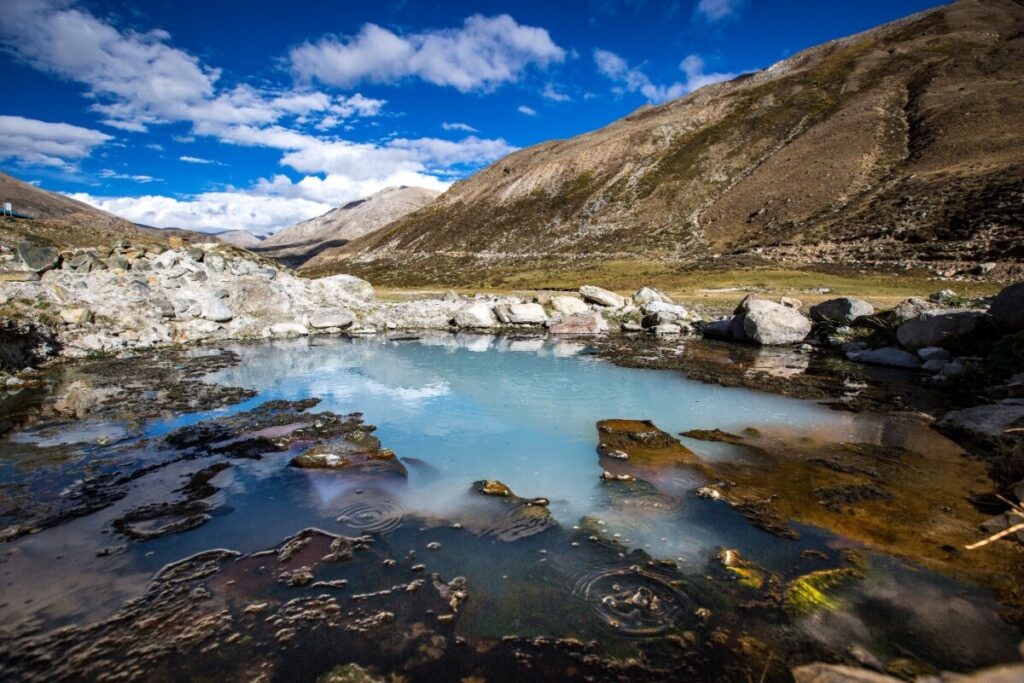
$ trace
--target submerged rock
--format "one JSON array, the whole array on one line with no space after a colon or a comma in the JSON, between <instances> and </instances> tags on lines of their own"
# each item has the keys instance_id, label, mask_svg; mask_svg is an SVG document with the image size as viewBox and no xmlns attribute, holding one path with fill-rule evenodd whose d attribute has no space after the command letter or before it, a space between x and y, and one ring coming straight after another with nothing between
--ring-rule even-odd
<instances>
[{"instance_id":1,"label":"submerged rock","mask_svg":"<svg viewBox=\"0 0 1024 683\"><path fill-rule=\"evenodd\" d=\"M478 493L489 496L508 497L514 495L509 487L500 481L494 480L482 480L474 483L473 487Z\"/></svg>"}]
</instances>

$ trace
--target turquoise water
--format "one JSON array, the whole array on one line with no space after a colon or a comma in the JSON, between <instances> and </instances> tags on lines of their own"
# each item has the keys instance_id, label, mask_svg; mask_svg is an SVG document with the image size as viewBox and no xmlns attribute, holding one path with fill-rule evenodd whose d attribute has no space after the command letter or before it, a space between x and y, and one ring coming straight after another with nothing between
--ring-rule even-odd
<instances>
[{"instance_id":1,"label":"turquoise water","mask_svg":"<svg viewBox=\"0 0 1024 683\"><path fill-rule=\"evenodd\" d=\"M355 535L369 532L398 558L423 549L428 541L442 542L442 551L428 554L431 570L467 577L475 598L459 626L467 635L568 635L593 637L603 625L599 592L632 562L625 554L640 549L650 558L675 562L681 572L699 578L709 571L720 548L733 548L766 569L790 575L809 548L840 564L840 551L856 545L814 528L800 527L800 541L782 540L758 530L725 504L696 497L697 482L685 470L669 471L657 485L672 496L663 509L638 508L599 479L596 422L611 418L649 419L666 432L716 428L735 433L751 426L766 434L825 436L829 440L947 448L953 445L928 429L887 416L839 412L813 402L693 382L676 372L628 369L595 358L582 343L546 339L437 334L416 340L320 339L235 346L242 362L207 380L256 390L259 395L229 409L174 416L144 424L135 437L156 437L204 419L251 409L267 400L321 398L314 411L362 412L384 445L403 459L409 471L408 485L354 483L338 472L298 470L287 466L288 453L270 453L260 460L236 460L212 482L218 486L212 520L193 530L127 546L113 554L97 558L97 549L122 542L108 532L110 521L126 510L167 497L189 475L213 460L181 462L140 478L126 497L109 508L16 541L17 551L4 562L4 608L12 617L39 617L56 624L78 622L107 614L138 593L161 565L216 546L250 553L273 546L306 526ZM818 615L799 624L809 638L840 648L853 641L877 653L891 646L943 663L955 644L963 666L1012 658L1018 634L999 620L996 603L982 591L879 557L845 609ZM546 497L560 529L512 543L469 537L451 522L472 526L479 496L467 494L473 481L499 479L524 498ZM620 555L577 547L586 524L594 524L622 546ZM710 460L745 457L735 446L686 439L686 445ZM523 586L546 586L575 607L570 619L548 600L525 597ZM104 434L103 423L81 425L79 434ZM917 624L913 633L893 627L904 620Z\"/></svg>"}]
</instances>

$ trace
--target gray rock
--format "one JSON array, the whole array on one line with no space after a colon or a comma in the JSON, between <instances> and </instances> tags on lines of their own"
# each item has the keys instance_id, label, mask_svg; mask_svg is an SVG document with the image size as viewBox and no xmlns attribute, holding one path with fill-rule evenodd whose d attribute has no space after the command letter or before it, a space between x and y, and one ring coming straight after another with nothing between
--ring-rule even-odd
<instances>
[{"instance_id":1,"label":"gray rock","mask_svg":"<svg viewBox=\"0 0 1024 683\"><path fill-rule=\"evenodd\" d=\"M670 303L657 301L648 303L642 306L642 311L647 315L660 315L664 317L667 322L671 322L686 318L689 314L685 307Z\"/></svg>"},{"instance_id":2,"label":"gray rock","mask_svg":"<svg viewBox=\"0 0 1024 683\"><path fill-rule=\"evenodd\" d=\"M20 271L12 271L0 270L0 282L32 282L40 280L40 276L35 272L26 270Z\"/></svg>"},{"instance_id":3,"label":"gray rock","mask_svg":"<svg viewBox=\"0 0 1024 683\"><path fill-rule=\"evenodd\" d=\"M193 247L186 250L186 254L189 258L198 263L203 261L205 256L204 250L197 247Z\"/></svg>"},{"instance_id":4,"label":"gray rock","mask_svg":"<svg viewBox=\"0 0 1024 683\"><path fill-rule=\"evenodd\" d=\"M331 328L346 329L352 326L355 321L354 315L346 309L339 308L337 309L325 310L319 311L309 318L309 326L315 329L324 329Z\"/></svg>"},{"instance_id":5,"label":"gray rock","mask_svg":"<svg viewBox=\"0 0 1024 683\"><path fill-rule=\"evenodd\" d=\"M495 307L495 312L501 311L499 317L505 324L528 325L542 325L547 321L547 317L543 307L539 304L535 303L522 303L518 304L499 305Z\"/></svg>"},{"instance_id":6,"label":"gray rock","mask_svg":"<svg viewBox=\"0 0 1024 683\"><path fill-rule=\"evenodd\" d=\"M659 337L672 336L677 336L682 333L682 329L678 324L672 323L663 323L654 327L653 330L654 334Z\"/></svg>"},{"instance_id":7,"label":"gray rock","mask_svg":"<svg viewBox=\"0 0 1024 683\"><path fill-rule=\"evenodd\" d=\"M746 304L747 311L743 314L742 329L746 338L762 345L777 345L795 343L803 340L811 332L812 322L796 310L769 301L753 300Z\"/></svg>"},{"instance_id":8,"label":"gray rock","mask_svg":"<svg viewBox=\"0 0 1024 683\"><path fill-rule=\"evenodd\" d=\"M945 310L934 310L925 312L899 326L897 330L897 338L902 346L912 350L927 347L945 347L953 344L977 330L987 315L982 311L974 310L953 311Z\"/></svg>"},{"instance_id":9,"label":"gray rock","mask_svg":"<svg viewBox=\"0 0 1024 683\"><path fill-rule=\"evenodd\" d=\"M603 289L599 287L590 285L585 285L580 287L579 292L583 299L587 301L607 308L618 309L623 308L626 303L625 298L608 290Z\"/></svg>"},{"instance_id":10,"label":"gray rock","mask_svg":"<svg viewBox=\"0 0 1024 683\"><path fill-rule=\"evenodd\" d=\"M912 297L903 301L888 313L888 317L893 324L898 326L927 312L936 309L934 305L923 299Z\"/></svg>"},{"instance_id":11,"label":"gray rock","mask_svg":"<svg viewBox=\"0 0 1024 683\"><path fill-rule=\"evenodd\" d=\"M80 273L87 273L99 270L105 270L108 268L107 264L103 261L92 251L87 251L76 255L66 262L65 266L75 272Z\"/></svg>"},{"instance_id":12,"label":"gray rock","mask_svg":"<svg viewBox=\"0 0 1024 683\"><path fill-rule=\"evenodd\" d=\"M270 335L276 337L290 337L305 336L309 334L309 330L306 326L299 323L275 323L268 328Z\"/></svg>"},{"instance_id":13,"label":"gray rock","mask_svg":"<svg viewBox=\"0 0 1024 683\"><path fill-rule=\"evenodd\" d=\"M976 406L947 413L937 422L939 427L986 438L1001 438L1007 430L1024 425L1024 400L1016 399L1009 399L1002 402L988 405Z\"/></svg>"},{"instance_id":14,"label":"gray rock","mask_svg":"<svg viewBox=\"0 0 1024 683\"><path fill-rule=\"evenodd\" d=\"M340 274L317 279L315 283L321 288L331 293L337 292L358 301L369 302L375 298L375 292L373 286L368 282L355 276L344 274Z\"/></svg>"},{"instance_id":15,"label":"gray rock","mask_svg":"<svg viewBox=\"0 0 1024 683\"><path fill-rule=\"evenodd\" d=\"M950 355L948 351L940 347L924 347L917 350L918 355L922 360L926 362L934 360L941 360L945 361L949 359Z\"/></svg>"},{"instance_id":16,"label":"gray rock","mask_svg":"<svg viewBox=\"0 0 1024 683\"><path fill-rule=\"evenodd\" d=\"M947 360L939 358L924 361L920 368L925 371L933 374L942 372L948 364Z\"/></svg>"},{"instance_id":17,"label":"gray rock","mask_svg":"<svg viewBox=\"0 0 1024 683\"><path fill-rule=\"evenodd\" d=\"M36 273L41 273L58 267L61 262L61 254L57 248L34 243L26 240L18 243L16 247L17 254L27 269Z\"/></svg>"},{"instance_id":18,"label":"gray rock","mask_svg":"<svg viewBox=\"0 0 1024 683\"><path fill-rule=\"evenodd\" d=\"M859 351L852 351L845 354L848 359L855 362L892 367L912 369L920 368L922 364L921 359L915 354L893 347L884 347L876 349Z\"/></svg>"},{"instance_id":19,"label":"gray rock","mask_svg":"<svg viewBox=\"0 0 1024 683\"><path fill-rule=\"evenodd\" d=\"M706 338L712 339L729 340L733 339L732 328L732 318L722 320L707 322L701 327L701 333Z\"/></svg>"},{"instance_id":20,"label":"gray rock","mask_svg":"<svg viewBox=\"0 0 1024 683\"><path fill-rule=\"evenodd\" d=\"M844 323L851 323L858 318L864 316L874 315L874 308L870 303L855 298L843 297L822 302L811 307L810 314L811 319L818 322L830 321Z\"/></svg>"},{"instance_id":21,"label":"gray rock","mask_svg":"<svg viewBox=\"0 0 1024 683\"><path fill-rule=\"evenodd\" d=\"M495 327L496 321L491 308L488 304L481 302L476 302L468 305L459 310L454 317L454 321L455 325L461 328L474 329L487 329Z\"/></svg>"},{"instance_id":22,"label":"gray rock","mask_svg":"<svg viewBox=\"0 0 1024 683\"><path fill-rule=\"evenodd\" d=\"M108 268L112 270L119 270L126 271L130 269L130 265L127 260L119 256L112 256L105 261Z\"/></svg>"},{"instance_id":23,"label":"gray rock","mask_svg":"<svg viewBox=\"0 0 1024 683\"><path fill-rule=\"evenodd\" d=\"M560 295L551 297L550 303L553 310L565 316L571 316L589 312L589 307L585 302L578 298L569 296Z\"/></svg>"},{"instance_id":24,"label":"gray rock","mask_svg":"<svg viewBox=\"0 0 1024 683\"><path fill-rule=\"evenodd\" d=\"M233 319L234 314L228 306L220 299L214 298L204 303L200 316L207 320L215 322L227 322Z\"/></svg>"},{"instance_id":25,"label":"gray rock","mask_svg":"<svg viewBox=\"0 0 1024 683\"><path fill-rule=\"evenodd\" d=\"M623 332L631 333L640 332L644 329L641 324L634 321L627 321L622 323L621 328Z\"/></svg>"},{"instance_id":26,"label":"gray rock","mask_svg":"<svg viewBox=\"0 0 1024 683\"><path fill-rule=\"evenodd\" d=\"M632 299L635 304L642 307L643 305L657 302L671 304L674 302L661 290L649 287L643 287L632 295Z\"/></svg>"},{"instance_id":27,"label":"gray rock","mask_svg":"<svg viewBox=\"0 0 1024 683\"><path fill-rule=\"evenodd\" d=\"M1009 286L1000 291L991 304L989 312L997 323L1002 327L1011 331L1024 330L1024 281Z\"/></svg>"},{"instance_id":28,"label":"gray rock","mask_svg":"<svg viewBox=\"0 0 1024 683\"><path fill-rule=\"evenodd\" d=\"M70 325L83 325L91 321L93 317L92 313L88 308L80 307L75 308L70 308L61 310L60 315L61 319L66 323Z\"/></svg>"},{"instance_id":29,"label":"gray rock","mask_svg":"<svg viewBox=\"0 0 1024 683\"><path fill-rule=\"evenodd\" d=\"M452 290L447 290L442 297L442 301L449 303L456 303L461 301L462 297L456 292Z\"/></svg>"},{"instance_id":30,"label":"gray rock","mask_svg":"<svg viewBox=\"0 0 1024 683\"><path fill-rule=\"evenodd\" d=\"M596 312L589 312L573 316L566 317L549 328L549 333L557 335L599 335L607 332L609 328L607 322L601 314Z\"/></svg>"}]
</instances>

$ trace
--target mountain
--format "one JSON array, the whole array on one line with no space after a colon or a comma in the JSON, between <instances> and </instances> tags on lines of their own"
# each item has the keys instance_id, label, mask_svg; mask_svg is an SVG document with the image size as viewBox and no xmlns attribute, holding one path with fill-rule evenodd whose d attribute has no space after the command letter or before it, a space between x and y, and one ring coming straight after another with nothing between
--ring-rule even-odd
<instances>
[{"instance_id":1,"label":"mountain","mask_svg":"<svg viewBox=\"0 0 1024 683\"><path fill-rule=\"evenodd\" d=\"M33 217L30 219L0 218L0 242L11 246L26 238L63 247L81 247L107 245L120 238L143 238L147 236L143 230L128 221L96 208L63 195L47 191L0 172L0 203L10 202L14 211Z\"/></svg>"},{"instance_id":2,"label":"mountain","mask_svg":"<svg viewBox=\"0 0 1024 683\"><path fill-rule=\"evenodd\" d=\"M250 249L261 246L264 241L262 238L246 230L237 229L235 230L229 230L213 234L217 240L235 246L246 249Z\"/></svg>"},{"instance_id":3,"label":"mountain","mask_svg":"<svg viewBox=\"0 0 1024 683\"><path fill-rule=\"evenodd\" d=\"M254 250L267 256L275 258L292 267L311 266L316 263L329 263L332 258L332 250L352 240L369 234L413 211L423 208L438 196L438 192L422 188L402 186L387 188L365 198L347 203L322 215L286 228L262 241Z\"/></svg>"},{"instance_id":4,"label":"mountain","mask_svg":"<svg viewBox=\"0 0 1024 683\"><path fill-rule=\"evenodd\" d=\"M710 86L657 107L645 107L595 132L518 151L456 184L433 203L306 266L319 272L346 271L385 284L500 282L510 272L548 273L593 268L651 266L651 271L756 263L837 264L841 267L906 267L931 263L1023 259L1024 135L1021 112L1024 96L1024 4L1019 0L963 0L853 36L811 48L760 72Z\"/></svg>"}]
</instances>

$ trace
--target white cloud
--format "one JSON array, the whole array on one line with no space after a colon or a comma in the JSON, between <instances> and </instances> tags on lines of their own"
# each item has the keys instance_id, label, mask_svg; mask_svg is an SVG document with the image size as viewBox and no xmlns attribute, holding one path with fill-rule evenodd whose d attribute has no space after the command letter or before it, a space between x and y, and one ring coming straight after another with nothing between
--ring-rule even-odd
<instances>
[{"instance_id":1,"label":"white cloud","mask_svg":"<svg viewBox=\"0 0 1024 683\"><path fill-rule=\"evenodd\" d=\"M702 58L695 54L691 54L683 59L679 65L679 69L687 76L686 85L687 92L691 92L699 89L704 86L729 80L734 78L739 74L730 72L720 72L704 73L705 64Z\"/></svg>"},{"instance_id":2,"label":"white cloud","mask_svg":"<svg viewBox=\"0 0 1024 683\"><path fill-rule=\"evenodd\" d=\"M145 145L146 148L154 151L161 152L165 150L162 144L156 143L150 143Z\"/></svg>"},{"instance_id":3,"label":"white cloud","mask_svg":"<svg viewBox=\"0 0 1024 683\"><path fill-rule=\"evenodd\" d=\"M89 156L93 148L114 138L102 132L65 123L46 122L17 116L0 116L0 159L13 159L21 163L54 167L70 170L76 168L73 162Z\"/></svg>"},{"instance_id":4,"label":"white cloud","mask_svg":"<svg viewBox=\"0 0 1024 683\"><path fill-rule=\"evenodd\" d=\"M314 43L306 43L293 49L290 58L294 72L303 79L315 79L325 84L348 87L363 81L393 83L408 77L415 77L436 85L453 87L463 92L492 89L503 83L517 81L528 67L535 65L542 68L565 59L566 51L553 42L546 29L518 24L510 15L490 16L474 15L465 19L461 27L401 35L375 24L366 24L355 36L325 37Z\"/></svg>"},{"instance_id":5,"label":"white cloud","mask_svg":"<svg viewBox=\"0 0 1024 683\"><path fill-rule=\"evenodd\" d=\"M734 78L738 74L721 72L711 73L704 73L705 62L697 55L689 55L680 62L679 69L687 76L684 82L674 82L668 85L655 84L640 68L632 68L621 56L606 50L596 49L593 54L599 73L620 84L617 92L639 92L652 103L659 103L680 97L704 86Z\"/></svg>"},{"instance_id":6,"label":"white cloud","mask_svg":"<svg viewBox=\"0 0 1024 683\"><path fill-rule=\"evenodd\" d=\"M743 4L743 0L700 0L695 9L695 14L704 19L711 22L716 22L736 15L741 5Z\"/></svg>"},{"instance_id":7,"label":"white cloud","mask_svg":"<svg viewBox=\"0 0 1024 683\"><path fill-rule=\"evenodd\" d=\"M524 105L520 105L517 109L517 111L527 116L536 116L537 114L536 110L528 106Z\"/></svg>"},{"instance_id":8,"label":"white cloud","mask_svg":"<svg viewBox=\"0 0 1024 683\"><path fill-rule=\"evenodd\" d=\"M442 122L442 128L447 131L461 131L473 133L479 131L477 129L465 123L459 122Z\"/></svg>"},{"instance_id":9,"label":"white cloud","mask_svg":"<svg viewBox=\"0 0 1024 683\"><path fill-rule=\"evenodd\" d=\"M130 180L136 182L145 184L155 182L162 182L162 179L156 178L152 176L139 174L126 174L117 172L111 169L103 169L98 172L99 177L107 179Z\"/></svg>"},{"instance_id":10,"label":"white cloud","mask_svg":"<svg viewBox=\"0 0 1024 683\"><path fill-rule=\"evenodd\" d=\"M541 95L546 99L557 102L564 102L572 100L569 95L559 92L552 83L547 83Z\"/></svg>"},{"instance_id":11,"label":"white cloud","mask_svg":"<svg viewBox=\"0 0 1024 683\"><path fill-rule=\"evenodd\" d=\"M220 165L216 161L204 158L186 155L179 156L180 161L192 164L207 165L213 165L217 164Z\"/></svg>"},{"instance_id":12,"label":"white cloud","mask_svg":"<svg viewBox=\"0 0 1024 683\"><path fill-rule=\"evenodd\" d=\"M329 204L298 198L233 191L205 193L182 199L158 195L146 195L139 197L109 197L92 195L85 193L72 193L71 197L138 223L158 227L178 227L203 231L217 231L225 229L245 229L257 233L262 233L322 214L333 207Z\"/></svg>"}]
</instances>

